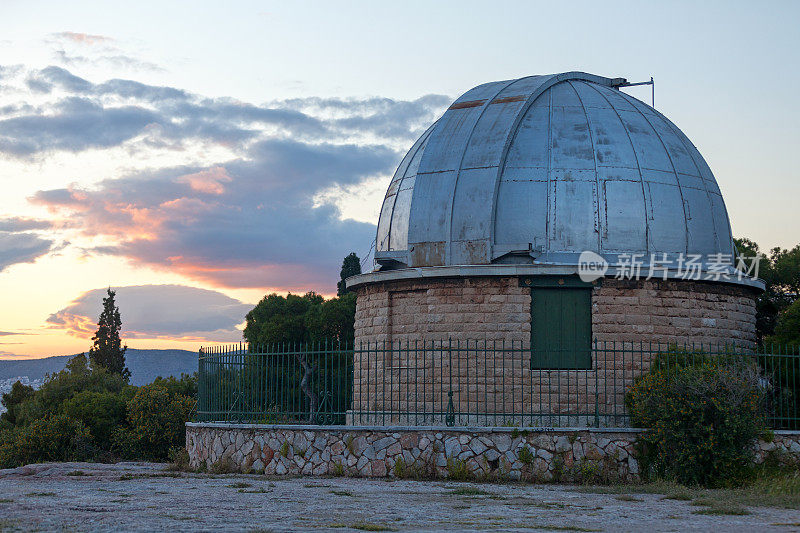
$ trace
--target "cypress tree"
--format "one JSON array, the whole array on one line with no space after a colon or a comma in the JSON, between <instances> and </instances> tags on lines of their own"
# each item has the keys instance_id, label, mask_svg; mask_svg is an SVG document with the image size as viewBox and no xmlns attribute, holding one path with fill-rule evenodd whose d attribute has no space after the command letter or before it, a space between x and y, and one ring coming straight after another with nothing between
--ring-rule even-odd
<instances>
[{"instance_id":1,"label":"cypress tree","mask_svg":"<svg viewBox=\"0 0 800 533\"><path fill-rule=\"evenodd\" d=\"M356 253L352 252L344 258L340 274L340 280L337 284L337 295L341 296L349 292L345 285L346 278L354 275L361 274L361 268L360 261Z\"/></svg>"},{"instance_id":2,"label":"cypress tree","mask_svg":"<svg viewBox=\"0 0 800 533\"><path fill-rule=\"evenodd\" d=\"M112 373L121 374L127 381L130 377L130 372L125 365L125 352L128 346L123 346L119 335L122 323L119 310L115 303L115 292L109 288L107 292L108 296L103 299L103 308L98 321L98 328L93 338L93 346L90 350L89 355L90 362L93 368L101 367Z\"/></svg>"}]
</instances>

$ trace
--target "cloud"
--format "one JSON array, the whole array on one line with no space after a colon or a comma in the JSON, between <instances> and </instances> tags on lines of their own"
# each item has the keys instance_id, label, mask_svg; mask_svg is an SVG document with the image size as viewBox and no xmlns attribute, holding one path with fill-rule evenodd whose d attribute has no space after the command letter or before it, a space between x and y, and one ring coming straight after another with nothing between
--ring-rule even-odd
<instances>
[{"instance_id":1,"label":"cloud","mask_svg":"<svg viewBox=\"0 0 800 533\"><path fill-rule=\"evenodd\" d=\"M42 238L37 235L29 233L13 233L0 231L0 272L13 264L22 263L32 263L38 258L48 253L53 247L54 241Z\"/></svg>"},{"instance_id":2,"label":"cloud","mask_svg":"<svg viewBox=\"0 0 800 533\"><path fill-rule=\"evenodd\" d=\"M414 140L430 123L449 100L441 95L428 95L412 101L400 101L384 98L344 99L323 99L317 98L282 100L262 105L249 104L229 98L203 98L178 88L144 84L133 80L115 79L96 84L55 65L26 73L25 85L31 90L54 97L46 104L36 108L20 108L15 116L0 120L0 152L24 158L48 153L53 150L74 152L117 146L144 135L152 146L183 148L189 143L199 141L215 143L238 150L245 150L250 143L269 137L289 138L311 142L337 142L367 138L404 146Z\"/></svg>"},{"instance_id":3,"label":"cloud","mask_svg":"<svg viewBox=\"0 0 800 533\"><path fill-rule=\"evenodd\" d=\"M0 151L20 159L23 165L58 151L77 153L121 147L146 153L219 147L214 156L197 163L127 171L86 187L77 185L37 191L29 200L50 210L52 227L78 234L89 253L120 256L134 263L168 270L215 286L294 290L333 290L342 259L348 252L367 248L374 237L374 225L356 221L336 207L334 196L321 193L390 178L404 151L436 117L449 100L441 95L428 95L408 101L385 98L306 98L275 101L257 105L230 98L207 98L176 87L156 86L120 78L95 83L58 66L16 73L16 79L47 91L32 109L19 101L17 111L0 121Z\"/></svg>"},{"instance_id":4,"label":"cloud","mask_svg":"<svg viewBox=\"0 0 800 533\"><path fill-rule=\"evenodd\" d=\"M128 339L143 339L230 340L232 336L241 337L241 332L234 327L243 322L246 313L254 307L216 291L181 285L136 285L116 288L116 301L121 313L123 327L122 336ZM64 330L69 334L83 338L92 336L97 328L97 320L102 310L102 298L106 296L106 288L85 292L66 307L48 317L47 322L51 328Z\"/></svg>"},{"instance_id":5,"label":"cloud","mask_svg":"<svg viewBox=\"0 0 800 533\"><path fill-rule=\"evenodd\" d=\"M313 145L287 140L270 140L257 143L248 153L249 157L205 169L179 167L104 181L91 189L59 189L39 192L31 199L79 225L84 236L112 236L117 244L96 249L96 253L119 255L136 262L179 272L191 278L226 287L281 287L298 290L331 288L343 255L373 239L374 225L342 219L342 214L332 205L312 206L315 193L330 186L356 184L371 176L389 173L397 161L397 153L382 146Z\"/></svg>"},{"instance_id":6,"label":"cloud","mask_svg":"<svg viewBox=\"0 0 800 533\"><path fill-rule=\"evenodd\" d=\"M7 232L18 232L32 230L41 230L50 228L52 225L51 221L37 219L16 217L0 217L0 231Z\"/></svg>"},{"instance_id":7,"label":"cloud","mask_svg":"<svg viewBox=\"0 0 800 533\"><path fill-rule=\"evenodd\" d=\"M114 41L110 37L77 32L66 31L52 34L53 39L66 40L85 45L94 45Z\"/></svg>"},{"instance_id":8,"label":"cloud","mask_svg":"<svg viewBox=\"0 0 800 533\"><path fill-rule=\"evenodd\" d=\"M152 62L144 61L132 56L121 53L107 54L95 54L90 56L78 54L70 53L62 49L58 49L53 52L54 57L61 63L69 66L86 65L97 66L99 63L112 68L144 71L161 72L165 71L164 68Z\"/></svg>"}]
</instances>

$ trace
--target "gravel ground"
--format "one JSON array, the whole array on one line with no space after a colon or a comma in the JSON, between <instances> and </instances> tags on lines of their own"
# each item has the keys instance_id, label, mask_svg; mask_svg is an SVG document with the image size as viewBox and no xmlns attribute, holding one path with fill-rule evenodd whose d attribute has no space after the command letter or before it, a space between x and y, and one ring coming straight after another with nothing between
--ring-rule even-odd
<instances>
[{"instance_id":1,"label":"gravel ground","mask_svg":"<svg viewBox=\"0 0 800 533\"><path fill-rule=\"evenodd\" d=\"M12 470L0 470L0 531L12 530L173 531L222 531L373 530L425 531L442 530L474 531L479 530L517 531L530 530L588 531L771 531L800 531L799 511L769 508L750 508L750 516L721 516L692 514L699 509L686 501L664 500L660 495L638 494L633 497L577 492L574 487L551 485L489 484L446 482L390 481L344 478L313 478L273 479L252 475L202 475L165 472L165 465L146 463L120 463L113 465L78 463L32 465Z\"/></svg>"}]
</instances>

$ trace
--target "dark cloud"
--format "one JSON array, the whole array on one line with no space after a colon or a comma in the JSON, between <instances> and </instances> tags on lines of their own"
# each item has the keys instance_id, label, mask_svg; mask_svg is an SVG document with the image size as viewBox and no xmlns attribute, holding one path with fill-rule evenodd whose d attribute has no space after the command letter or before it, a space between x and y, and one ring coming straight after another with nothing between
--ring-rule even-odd
<instances>
[{"instance_id":1,"label":"dark cloud","mask_svg":"<svg viewBox=\"0 0 800 533\"><path fill-rule=\"evenodd\" d=\"M368 177L390 173L398 157L397 152L381 146L311 145L295 141L274 139L257 142L248 153L248 159L236 160L209 169L184 167L160 170L102 182L91 190L59 189L39 192L32 198L34 202L64 213L88 235L113 235L120 244L96 249L96 253L121 255L135 261L168 269L221 286L238 287L282 287L300 290L312 287L322 290L332 288L343 255L372 241L374 225L343 219L338 209L329 205L314 207L312 199L316 192L337 184L345 186L359 183Z\"/></svg>"},{"instance_id":2,"label":"dark cloud","mask_svg":"<svg viewBox=\"0 0 800 533\"><path fill-rule=\"evenodd\" d=\"M9 266L19 263L30 263L49 252L53 246L54 241L42 238L37 235L29 233L13 233L0 231L0 273Z\"/></svg>"},{"instance_id":3,"label":"dark cloud","mask_svg":"<svg viewBox=\"0 0 800 533\"><path fill-rule=\"evenodd\" d=\"M7 232L18 232L32 230L38 230L49 229L52 225L51 221L37 219L16 217L0 217L0 231Z\"/></svg>"},{"instance_id":4,"label":"dark cloud","mask_svg":"<svg viewBox=\"0 0 800 533\"><path fill-rule=\"evenodd\" d=\"M124 338L194 338L227 340L242 335L234 327L243 322L245 314L253 307L216 291L180 285L139 285L115 288L116 300L121 312ZM48 317L47 322L53 327L81 337L91 336L95 331L97 318L102 310L102 299L106 294L106 288L86 292L73 301L70 305Z\"/></svg>"},{"instance_id":5,"label":"dark cloud","mask_svg":"<svg viewBox=\"0 0 800 533\"><path fill-rule=\"evenodd\" d=\"M439 95L428 95L412 101L398 101L386 98L328 99L315 98L283 100L259 106L226 98L203 98L177 88L144 84L133 80L114 79L97 84L73 74L63 67L50 66L29 74L25 82L30 90L40 93L58 92L57 99L42 108L23 110L15 116L0 121L0 152L19 157L29 157L55 150L78 152L83 150L116 146L142 135L148 138L141 141L151 146L183 148L187 142L200 141L219 143L234 149L244 149L248 142L269 136L316 142L335 142L353 135L371 136L391 141L412 142L432 120L449 99Z\"/></svg>"},{"instance_id":6,"label":"dark cloud","mask_svg":"<svg viewBox=\"0 0 800 533\"><path fill-rule=\"evenodd\" d=\"M72 229L85 236L103 241L89 253L118 255L134 262L166 269L219 286L238 287L333 290L343 255L368 247L374 236L374 225L354 221L331 204L316 205L315 198L332 188L356 186L368 180L390 176L402 155L397 147L410 145L449 101L444 96L428 95L409 102L384 98L338 99L309 98L274 101L259 106L229 98L205 98L177 88L149 85L119 78L96 84L59 67L50 67L28 74L28 79L51 86L50 103L29 112L22 111L0 121L0 151L19 157L34 157L56 150L78 152L92 148L109 148L128 142L142 150L152 146L177 150L196 143L216 143L229 148L229 158L206 165L172 167L134 172L85 187L74 186L37 192L30 200L51 210L55 227Z\"/></svg>"}]
</instances>

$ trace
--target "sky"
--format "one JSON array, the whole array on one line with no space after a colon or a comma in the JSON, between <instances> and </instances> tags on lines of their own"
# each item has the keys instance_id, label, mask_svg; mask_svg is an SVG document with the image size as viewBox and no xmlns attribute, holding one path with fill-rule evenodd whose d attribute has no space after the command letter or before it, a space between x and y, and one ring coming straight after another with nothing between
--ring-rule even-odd
<instances>
[{"instance_id":1,"label":"sky","mask_svg":"<svg viewBox=\"0 0 800 533\"><path fill-rule=\"evenodd\" d=\"M123 337L129 347L198 349L203 344L239 341L245 313L266 294L309 291L333 295L342 258L352 250L364 257L372 242L380 204L395 167L412 143L452 100L475 85L496 80L575 70L636 81L655 78L655 106L687 134L709 163L723 192L735 236L753 238L763 249L800 243L800 171L795 156L800 142L800 107L795 93L800 84L800 3L794 2L425 2L267 2L140 1L135 2L4 0L0 10L0 358L44 357L88 350L106 287L115 288L123 322ZM649 103L649 86L625 91Z\"/></svg>"}]
</instances>

